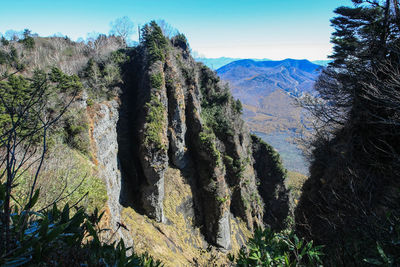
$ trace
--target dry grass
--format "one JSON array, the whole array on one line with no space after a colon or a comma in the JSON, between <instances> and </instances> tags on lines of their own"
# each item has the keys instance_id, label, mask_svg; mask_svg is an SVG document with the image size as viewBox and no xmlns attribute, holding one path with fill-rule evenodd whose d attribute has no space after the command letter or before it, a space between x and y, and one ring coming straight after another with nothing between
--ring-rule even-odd
<instances>
[{"instance_id":1,"label":"dry grass","mask_svg":"<svg viewBox=\"0 0 400 267\"><path fill-rule=\"evenodd\" d=\"M227 254L217 251L215 248L207 249L208 245L200 232L200 229L194 226L193 220L190 216L186 216L177 208L184 203L189 204L193 199L190 187L182 176L178 169L168 168L165 177L165 191L164 210L168 223L164 224L155 222L147 217L139 214L130 208L124 209L122 215L123 221L128 227L134 243L135 251L140 253L147 251L156 258L161 260L169 266L193 266L197 264L200 266L213 266L213 264L220 266L227 263ZM233 240L232 241L233 248L231 252L237 252L251 235L244 222L237 219L232 219L231 222ZM235 237L239 237L237 241Z\"/></svg>"},{"instance_id":2,"label":"dry grass","mask_svg":"<svg viewBox=\"0 0 400 267\"><path fill-rule=\"evenodd\" d=\"M295 202L296 206L300 198L302 191L302 187L305 182L308 178L308 177L300 173L291 171L288 171L288 175L286 181L285 180L287 188L289 188L292 194L294 199L294 204Z\"/></svg>"}]
</instances>

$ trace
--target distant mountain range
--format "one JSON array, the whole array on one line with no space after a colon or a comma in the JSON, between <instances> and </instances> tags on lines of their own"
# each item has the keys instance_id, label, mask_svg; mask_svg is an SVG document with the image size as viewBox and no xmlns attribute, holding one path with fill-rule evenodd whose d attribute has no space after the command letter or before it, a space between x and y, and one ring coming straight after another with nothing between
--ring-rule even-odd
<instances>
[{"instance_id":1,"label":"distant mountain range","mask_svg":"<svg viewBox=\"0 0 400 267\"><path fill-rule=\"evenodd\" d=\"M300 157L300 152L288 139L291 134L299 133L302 129L301 125L306 121L304 113L300 107L294 105L294 98L300 96L305 93L314 93L313 87L315 82L323 67L306 60L287 59L279 61L257 61L249 59L234 61L218 69L217 72L221 79L229 83L233 96L242 101L244 108L243 116L252 131L257 133L273 145L282 155L283 159L292 164L295 162L294 166L285 166L288 168L306 174L307 168L304 161ZM298 158L294 160L292 153L297 153ZM288 151L287 155L282 151ZM287 146L294 146L293 149Z\"/></svg>"},{"instance_id":2,"label":"distant mountain range","mask_svg":"<svg viewBox=\"0 0 400 267\"><path fill-rule=\"evenodd\" d=\"M195 60L203 63L210 68L214 70L216 70L222 67L223 66L235 61L241 60L244 58L236 58L224 57L214 58L196 57ZM318 60L314 61L311 61L312 63L323 66L327 66L327 64L332 61L330 60ZM252 59L250 60L259 61L270 61L270 59L265 58L263 59Z\"/></svg>"},{"instance_id":3,"label":"distant mountain range","mask_svg":"<svg viewBox=\"0 0 400 267\"><path fill-rule=\"evenodd\" d=\"M227 57L213 58L197 57L199 58L195 58L195 60L203 63L210 68L214 70L218 69L223 66L235 61L242 60L242 58L231 58ZM253 59L251 60L258 61L269 61L270 59L265 58L263 59Z\"/></svg>"}]
</instances>

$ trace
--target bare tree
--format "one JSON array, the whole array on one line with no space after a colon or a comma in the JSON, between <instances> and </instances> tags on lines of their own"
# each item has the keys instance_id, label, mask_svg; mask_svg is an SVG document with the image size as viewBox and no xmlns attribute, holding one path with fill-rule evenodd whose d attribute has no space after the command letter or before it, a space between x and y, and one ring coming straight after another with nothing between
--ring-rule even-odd
<instances>
[{"instance_id":1,"label":"bare tree","mask_svg":"<svg viewBox=\"0 0 400 267\"><path fill-rule=\"evenodd\" d=\"M121 18L118 18L110 23L111 28L110 33L111 35L120 36L124 41L126 43L129 37L135 32L134 27L134 23L126 16L125 16Z\"/></svg>"},{"instance_id":2,"label":"bare tree","mask_svg":"<svg viewBox=\"0 0 400 267\"><path fill-rule=\"evenodd\" d=\"M161 29L164 36L168 38L171 38L177 34L178 34L178 30L164 20L162 19L158 20L156 22Z\"/></svg>"}]
</instances>

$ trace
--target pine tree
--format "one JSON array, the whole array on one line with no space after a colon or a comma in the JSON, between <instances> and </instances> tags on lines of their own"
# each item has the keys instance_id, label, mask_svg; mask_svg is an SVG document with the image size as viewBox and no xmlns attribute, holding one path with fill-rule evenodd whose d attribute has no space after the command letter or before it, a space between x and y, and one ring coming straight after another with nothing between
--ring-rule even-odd
<instances>
[{"instance_id":1,"label":"pine tree","mask_svg":"<svg viewBox=\"0 0 400 267\"><path fill-rule=\"evenodd\" d=\"M323 73L316 84L320 99L312 101L303 101L304 105L319 121L310 170L310 177L303 187L303 194L296 211L298 231L321 244L327 245L326 252L331 264L340 265L360 265L362 261L388 263L387 259L398 264L400 252L400 247L393 244L400 240L400 193L398 189L400 184L400 48L399 5L397 1L390 0L380 1L369 1L353 0L355 7L339 7L334 11L338 16L330 20L335 30L332 36L334 51L331 57L333 61Z\"/></svg>"}]
</instances>

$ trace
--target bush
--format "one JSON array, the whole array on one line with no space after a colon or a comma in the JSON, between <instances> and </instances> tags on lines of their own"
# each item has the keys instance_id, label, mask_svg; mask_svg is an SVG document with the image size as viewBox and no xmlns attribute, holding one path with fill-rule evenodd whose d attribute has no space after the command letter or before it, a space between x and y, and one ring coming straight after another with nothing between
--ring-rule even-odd
<instances>
[{"instance_id":1,"label":"bush","mask_svg":"<svg viewBox=\"0 0 400 267\"><path fill-rule=\"evenodd\" d=\"M6 46L10 44L10 42L3 36L2 35L1 40L2 45Z\"/></svg>"},{"instance_id":2,"label":"bush","mask_svg":"<svg viewBox=\"0 0 400 267\"><path fill-rule=\"evenodd\" d=\"M163 77L161 73L159 72L150 76L150 83L152 88L161 89L163 84Z\"/></svg>"},{"instance_id":3,"label":"bush","mask_svg":"<svg viewBox=\"0 0 400 267\"><path fill-rule=\"evenodd\" d=\"M31 31L27 29L25 29L23 35L24 38L18 42L21 42L23 44L26 49L33 49L35 46L35 41L31 35Z\"/></svg>"},{"instance_id":4,"label":"bush","mask_svg":"<svg viewBox=\"0 0 400 267\"><path fill-rule=\"evenodd\" d=\"M185 51L189 48L188 42L186 36L184 34L180 33L179 33L172 38L172 42L175 47L179 47Z\"/></svg>"},{"instance_id":5,"label":"bush","mask_svg":"<svg viewBox=\"0 0 400 267\"><path fill-rule=\"evenodd\" d=\"M157 96L153 94L150 101L146 105L147 109L148 109L146 118L146 122L144 136L144 141L146 145L154 144L157 149L166 150L166 145L164 144L161 136L164 128L164 119L165 109L162 103Z\"/></svg>"},{"instance_id":6,"label":"bush","mask_svg":"<svg viewBox=\"0 0 400 267\"><path fill-rule=\"evenodd\" d=\"M210 155L211 155L216 165L219 165L220 163L221 156L219 151L216 146L216 139L215 135L210 128L206 127L205 127L202 132L199 133L200 142L204 150Z\"/></svg>"},{"instance_id":7,"label":"bush","mask_svg":"<svg viewBox=\"0 0 400 267\"><path fill-rule=\"evenodd\" d=\"M89 136L88 121L85 110L70 109L63 117L64 123L64 133L65 143L69 145L69 146L78 150L84 154L89 156L89 147L90 143Z\"/></svg>"},{"instance_id":8,"label":"bush","mask_svg":"<svg viewBox=\"0 0 400 267\"><path fill-rule=\"evenodd\" d=\"M238 266L309 266L317 266L321 261L320 256L322 255L321 246L313 246L313 242L307 242L303 239L299 239L294 233L287 230L279 233L275 233L271 230L267 228L266 230L256 229L253 237L248 242L247 247L242 248L237 257L230 255L230 260Z\"/></svg>"},{"instance_id":9,"label":"bush","mask_svg":"<svg viewBox=\"0 0 400 267\"><path fill-rule=\"evenodd\" d=\"M168 44L167 40L163 34L161 29L154 20L149 23L142 28L141 40L140 41L144 44L147 49L148 55L148 64L150 65L156 61L160 61L165 62L166 53L168 48Z\"/></svg>"},{"instance_id":10,"label":"bush","mask_svg":"<svg viewBox=\"0 0 400 267\"><path fill-rule=\"evenodd\" d=\"M126 255L130 248L127 248L122 240L108 244L101 242L101 234L109 230L100 228L100 222L104 213L99 213L96 208L93 213L89 215L81 208L77 207L73 213L68 204L64 206L62 210L58 209L56 205L46 211L40 212L34 212L32 211L39 198L39 190L37 190L31 200L21 210L15 205L11 217L12 227L8 230L11 243L7 243L7 247L3 247L3 241L0 247L1 251L0 256L0 265L5 266L33 266L127 266L162 266L161 262L155 260L146 254L139 255L134 252L129 256ZM0 184L0 215L4 216L4 210L5 184ZM3 234L4 227L3 219L0 222L0 229Z\"/></svg>"},{"instance_id":11,"label":"bush","mask_svg":"<svg viewBox=\"0 0 400 267\"><path fill-rule=\"evenodd\" d=\"M238 100L232 102L234 106L234 109L237 113L242 114L243 111L243 107L241 102L240 99L236 99Z\"/></svg>"}]
</instances>

